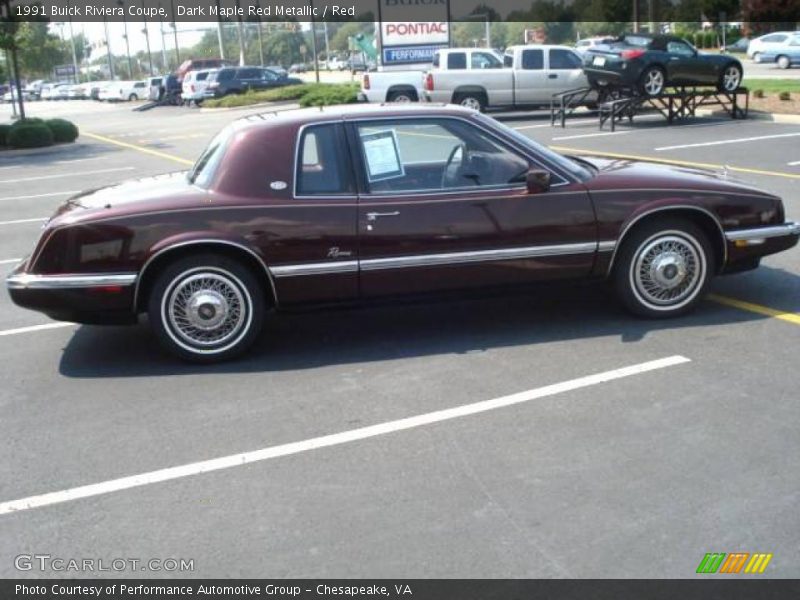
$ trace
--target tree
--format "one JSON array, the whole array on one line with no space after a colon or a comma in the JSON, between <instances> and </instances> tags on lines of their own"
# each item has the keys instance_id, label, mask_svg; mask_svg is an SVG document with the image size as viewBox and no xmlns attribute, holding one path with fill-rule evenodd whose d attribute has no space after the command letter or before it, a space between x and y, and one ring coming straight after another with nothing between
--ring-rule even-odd
<instances>
[{"instance_id":1,"label":"tree","mask_svg":"<svg viewBox=\"0 0 800 600\"><path fill-rule=\"evenodd\" d=\"M20 72L28 77L40 76L45 77L50 76L56 66L65 62L71 63L71 55L67 55L62 40L48 31L48 22L38 21L26 21L19 24L15 37L15 41L18 51Z\"/></svg>"},{"instance_id":2,"label":"tree","mask_svg":"<svg viewBox=\"0 0 800 600\"><path fill-rule=\"evenodd\" d=\"M349 38L365 31L364 25L371 25L353 22L347 22L340 26L329 42L330 49L335 52L345 52L349 50Z\"/></svg>"}]
</instances>

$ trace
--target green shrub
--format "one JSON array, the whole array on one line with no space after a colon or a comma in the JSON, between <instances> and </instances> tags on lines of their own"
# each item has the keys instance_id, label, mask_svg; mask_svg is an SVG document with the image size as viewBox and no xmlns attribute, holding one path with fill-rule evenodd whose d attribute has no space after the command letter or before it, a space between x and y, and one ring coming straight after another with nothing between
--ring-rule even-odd
<instances>
[{"instance_id":1,"label":"green shrub","mask_svg":"<svg viewBox=\"0 0 800 600\"><path fill-rule=\"evenodd\" d=\"M44 120L40 118L33 117L29 118L22 119L15 121L12 125L12 129L23 125L43 125L45 124Z\"/></svg>"},{"instance_id":2,"label":"green shrub","mask_svg":"<svg viewBox=\"0 0 800 600\"><path fill-rule=\"evenodd\" d=\"M791 96L790 92L786 91L784 91L779 93L779 99L782 101L789 101L791 100Z\"/></svg>"},{"instance_id":3,"label":"green shrub","mask_svg":"<svg viewBox=\"0 0 800 600\"><path fill-rule=\"evenodd\" d=\"M761 89L757 89L753 91L753 96L756 98L760 98L758 99L764 98L764 91Z\"/></svg>"},{"instance_id":4,"label":"green shrub","mask_svg":"<svg viewBox=\"0 0 800 600\"><path fill-rule=\"evenodd\" d=\"M9 146L17 148L33 148L49 146L54 143L53 133L47 126L42 123L23 123L12 126L9 132L7 141Z\"/></svg>"},{"instance_id":5,"label":"green shrub","mask_svg":"<svg viewBox=\"0 0 800 600\"><path fill-rule=\"evenodd\" d=\"M64 119L55 118L46 120L45 125L52 131L55 143L73 142L78 138L79 131L76 125L69 121Z\"/></svg>"},{"instance_id":6,"label":"green shrub","mask_svg":"<svg viewBox=\"0 0 800 600\"><path fill-rule=\"evenodd\" d=\"M7 124L0 124L0 146L4 146L7 145L7 137L13 125Z\"/></svg>"},{"instance_id":7,"label":"green shrub","mask_svg":"<svg viewBox=\"0 0 800 600\"><path fill-rule=\"evenodd\" d=\"M299 100L299 104L304 107L348 104L357 102L358 85L340 85L317 89L313 90L306 94Z\"/></svg>"}]
</instances>

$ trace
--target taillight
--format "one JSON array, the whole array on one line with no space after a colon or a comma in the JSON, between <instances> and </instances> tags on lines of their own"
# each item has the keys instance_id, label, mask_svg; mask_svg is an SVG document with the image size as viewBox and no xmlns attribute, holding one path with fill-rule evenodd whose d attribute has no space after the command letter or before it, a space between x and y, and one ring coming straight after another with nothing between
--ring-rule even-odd
<instances>
[{"instance_id":1,"label":"taillight","mask_svg":"<svg viewBox=\"0 0 800 600\"><path fill-rule=\"evenodd\" d=\"M645 54L646 50L642 49L638 49L634 50L625 50L621 52L621 58L625 60L631 60L639 57Z\"/></svg>"},{"instance_id":2,"label":"taillight","mask_svg":"<svg viewBox=\"0 0 800 600\"><path fill-rule=\"evenodd\" d=\"M363 77L363 88L367 90L371 89L370 88L370 79L368 74L364 74Z\"/></svg>"},{"instance_id":3,"label":"taillight","mask_svg":"<svg viewBox=\"0 0 800 600\"><path fill-rule=\"evenodd\" d=\"M432 73L428 73L425 77L424 85L424 89L428 91L433 91L434 89L434 82Z\"/></svg>"}]
</instances>

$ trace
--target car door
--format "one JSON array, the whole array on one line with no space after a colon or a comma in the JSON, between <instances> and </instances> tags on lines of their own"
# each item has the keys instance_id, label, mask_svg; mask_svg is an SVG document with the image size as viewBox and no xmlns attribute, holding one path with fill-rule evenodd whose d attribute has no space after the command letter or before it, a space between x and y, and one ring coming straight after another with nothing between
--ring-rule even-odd
<instances>
[{"instance_id":1,"label":"car door","mask_svg":"<svg viewBox=\"0 0 800 600\"><path fill-rule=\"evenodd\" d=\"M545 61L544 50L540 48L525 48L520 51L519 67L515 72L515 97L517 105L544 103L549 103L550 98Z\"/></svg>"},{"instance_id":2,"label":"car door","mask_svg":"<svg viewBox=\"0 0 800 600\"><path fill-rule=\"evenodd\" d=\"M681 40L671 40L666 43L666 51L668 56L667 71L668 81L679 84L708 83L715 83L718 77L713 62L704 60L692 46Z\"/></svg>"},{"instance_id":3,"label":"car door","mask_svg":"<svg viewBox=\"0 0 800 600\"><path fill-rule=\"evenodd\" d=\"M294 159L294 175L293 198L292 203L278 202L281 206L268 207L274 220L267 226L260 226L262 236L267 241L262 249L265 256L271 256L276 263L270 266L280 300L284 304L324 303L354 300L358 293L358 239L356 230L357 198L352 166L342 123L338 121L303 126L299 130ZM270 185L273 190L283 190L288 182L274 181Z\"/></svg>"},{"instance_id":4,"label":"car door","mask_svg":"<svg viewBox=\"0 0 800 600\"><path fill-rule=\"evenodd\" d=\"M260 69L254 68L241 68L237 74L237 79L239 86L242 91L246 91L250 89L260 89L262 82L262 73Z\"/></svg>"},{"instance_id":5,"label":"car door","mask_svg":"<svg viewBox=\"0 0 800 600\"><path fill-rule=\"evenodd\" d=\"M358 213L360 295L373 297L524 283L547 278L586 276L591 270L596 249L595 219L590 199L583 185L548 165L544 165L507 140L503 140L475 121L454 117L372 119L352 122L349 133L361 174ZM553 186L547 193L529 194L524 179L531 166L551 169Z\"/></svg>"},{"instance_id":6,"label":"car door","mask_svg":"<svg viewBox=\"0 0 800 600\"><path fill-rule=\"evenodd\" d=\"M588 82L583 71L582 59L576 52L565 48L552 48L548 50L547 75L547 82L550 95L587 86Z\"/></svg>"}]
</instances>

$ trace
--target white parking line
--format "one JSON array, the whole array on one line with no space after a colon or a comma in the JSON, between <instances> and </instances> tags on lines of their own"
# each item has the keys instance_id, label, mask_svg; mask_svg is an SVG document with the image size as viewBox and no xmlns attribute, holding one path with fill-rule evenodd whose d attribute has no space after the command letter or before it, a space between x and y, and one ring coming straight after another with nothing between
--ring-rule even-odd
<instances>
[{"instance_id":1,"label":"white parking line","mask_svg":"<svg viewBox=\"0 0 800 600\"><path fill-rule=\"evenodd\" d=\"M62 322L55 322L46 324L19 328L6 330L0 330L0 337L2 337L20 334L35 332L52 329L72 326L76 325L74 323Z\"/></svg>"},{"instance_id":2,"label":"white parking line","mask_svg":"<svg viewBox=\"0 0 800 600\"><path fill-rule=\"evenodd\" d=\"M14 258L10 259L6 259L0 260L0 265L11 264L18 263L23 259L19 258Z\"/></svg>"},{"instance_id":3,"label":"white parking line","mask_svg":"<svg viewBox=\"0 0 800 600\"><path fill-rule=\"evenodd\" d=\"M9 225L23 224L28 223L42 222L47 220L47 218L32 218L30 219L24 219L5 221L0 221L0 226Z\"/></svg>"},{"instance_id":4,"label":"white parking line","mask_svg":"<svg viewBox=\"0 0 800 600\"><path fill-rule=\"evenodd\" d=\"M253 451L240 453L102 482L0 503L0 515L12 513L172 480L272 459L339 445L451 420L511 406L647 372L690 362L686 357L675 355L669 357L608 371L497 398L464 405L379 424Z\"/></svg>"},{"instance_id":5,"label":"white parking line","mask_svg":"<svg viewBox=\"0 0 800 600\"><path fill-rule=\"evenodd\" d=\"M795 161L787 163L788 166L795 166L800 165L800 161Z\"/></svg>"},{"instance_id":6,"label":"white parking line","mask_svg":"<svg viewBox=\"0 0 800 600\"><path fill-rule=\"evenodd\" d=\"M125 167L120 167L90 171L76 172L71 172L67 173L43 176L21 178L17 179L0 180L0 183L16 183L30 181L37 181L47 179L51 179L69 177L75 177L122 171L134 170L136 168L132 166Z\"/></svg>"},{"instance_id":7,"label":"white parking line","mask_svg":"<svg viewBox=\"0 0 800 600\"><path fill-rule=\"evenodd\" d=\"M62 165L99 160L106 160L110 157L101 156L97 157L54 161L44 164L39 164L28 162L22 164L0 167L0 170L25 168L30 169L30 168L47 167L54 165Z\"/></svg>"},{"instance_id":8,"label":"white parking line","mask_svg":"<svg viewBox=\"0 0 800 600\"><path fill-rule=\"evenodd\" d=\"M729 144L761 140L794 137L800 136L800 132L790 133L751 137L700 143L668 146L655 148L655 151L662 151L678 149L701 147Z\"/></svg>"},{"instance_id":9,"label":"white parking line","mask_svg":"<svg viewBox=\"0 0 800 600\"><path fill-rule=\"evenodd\" d=\"M58 196L71 195L81 192L79 190L74 190L72 191L57 192L49 193L32 195L28 195L9 197L0 197L0 201L12 201L25 199L29 199Z\"/></svg>"}]
</instances>

